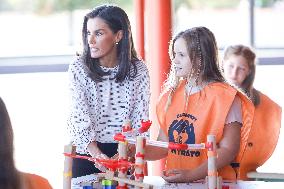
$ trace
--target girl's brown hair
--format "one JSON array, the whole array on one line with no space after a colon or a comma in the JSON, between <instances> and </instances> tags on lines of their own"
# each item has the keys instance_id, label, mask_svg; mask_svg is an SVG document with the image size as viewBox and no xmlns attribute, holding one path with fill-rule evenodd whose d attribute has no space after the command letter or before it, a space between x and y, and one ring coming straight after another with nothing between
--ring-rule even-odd
<instances>
[{"instance_id":1,"label":"girl's brown hair","mask_svg":"<svg viewBox=\"0 0 284 189\"><path fill-rule=\"evenodd\" d=\"M195 27L190 29L183 31L177 34L171 41L169 49L169 54L172 60L175 56L174 51L174 45L177 39L182 38L186 41L188 54L189 54L190 61L192 64L192 69L190 75L186 80L191 80L191 73L195 79L196 84L198 79L202 82L222 82L225 80L219 68L218 57L218 52L217 43L214 35L208 28L204 27ZM176 77L176 74L174 70L174 65L172 64L170 72L167 79L164 84L163 89L161 96L170 90L169 98L165 109L166 111L171 102L171 98L181 79L181 78Z\"/></svg>"}]
</instances>

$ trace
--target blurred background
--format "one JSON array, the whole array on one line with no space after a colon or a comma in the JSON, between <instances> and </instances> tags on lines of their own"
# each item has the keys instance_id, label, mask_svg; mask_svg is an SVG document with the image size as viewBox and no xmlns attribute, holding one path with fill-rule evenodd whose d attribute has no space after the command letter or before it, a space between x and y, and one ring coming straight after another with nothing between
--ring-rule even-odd
<instances>
[{"instance_id":1,"label":"blurred background","mask_svg":"<svg viewBox=\"0 0 284 189\"><path fill-rule=\"evenodd\" d=\"M63 147L68 141L66 134L66 116L68 112L68 78L67 73L68 65L74 57L76 52L81 51L81 33L83 17L91 8L103 3L114 3L125 9L131 21L133 33L135 39L135 14L133 6L134 0L83 0L0 0L0 95L6 103L12 122L15 134L15 159L19 170L38 174L47 178L56 189L62 188L63 156ZM253 47L258 57L258 61L255 87L267 95L276 102L283 107L284 103L284 89L281 83L284 79L284 0L172 0L172 34L187 28L202 25L208 27L216 36L221 55L224 48L228 45L241 43ZM278 145L272 157L257 171L284 173L284 130L282 126Z\"/></svg>"}]
</instances>

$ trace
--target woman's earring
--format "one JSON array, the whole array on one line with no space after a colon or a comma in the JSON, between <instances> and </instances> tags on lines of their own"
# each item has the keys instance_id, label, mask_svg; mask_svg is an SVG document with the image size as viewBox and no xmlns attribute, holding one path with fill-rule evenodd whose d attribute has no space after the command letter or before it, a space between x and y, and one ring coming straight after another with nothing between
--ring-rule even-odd
<instances>
[{"instance_id":1,"label":"woman's earring","mask_svg":"<svg viewBox=\"0 0 284 189\"><path fill-rule=\"evenodd\" d=\"M118 42L114 43L117 45L118 45Z\"/></svg>"}]
</instances>

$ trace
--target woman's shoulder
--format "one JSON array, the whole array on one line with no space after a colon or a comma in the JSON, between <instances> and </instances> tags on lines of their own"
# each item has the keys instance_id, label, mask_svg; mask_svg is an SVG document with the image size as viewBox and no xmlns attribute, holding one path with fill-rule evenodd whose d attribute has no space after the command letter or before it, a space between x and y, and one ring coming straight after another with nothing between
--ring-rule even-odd
<instances>
[{"instance_id":1,"label":"woman's shoulder","mask_svg":"<svg viewBox=\"0 0 284 189\"><path fill-rule=\"evenodd\" d=\"M69 75L73 77L76 77L77 79L83 77L81 78L85 78L88 74L88 68L84 63L83 58L79 56L76 56L71 62L69 65L68 70Z\"/></svg>"},{"instance_id":2,"label":"woman's shoulder","mask_svg":"<svg viewBox=\"0 0 284 189\"><path fill-rule=\"evenodd\" d=\"M139 81L142 79L143 81L146 77L146 79L149 78L149 72L147 66L144 62L145 61L139 60L136 61L132 64L135 64L136 68L136 75L134 80L137 81L141 82ZM133 75L134 68L133 66L132 69L132 73Z\"/></svg>"},{"instance_id":3,"label":"woman's shoulder","mask_svg":"<svg viewBox=\"0 0 284 189\"><path fill-rule=\"evenodd\" d=\"M138 60L133 63L136 65L137 69L137 73L143 73L148 72L148 69L146 63L142 60Z\"/></svg>"},{"instance_id":4,"label":"woman's shoulder","mask_svg":"<svg viewBox=\"0 0 284 189\"><path fill-rule=\"evenodd\" d=\"M27 187L25 188L31 189L35 189L39 188L44 189L52 189L51 185L49 184L48 180L41 176L35 174L27 173L22 173L23 179L24 177L24 182Z\"/></svg>"},{"instance_id":5,"label":"woman's shoulder","mask_svg":"<svg viewBox=\"0 0 284 189\"><path fill-rule=\"evenodd\" d=\"M75 56L71 61L69 65L69 71L73 71L86 70L87 68L83 61L83 58L80 56Z\"/></svg>"}]
</instances>

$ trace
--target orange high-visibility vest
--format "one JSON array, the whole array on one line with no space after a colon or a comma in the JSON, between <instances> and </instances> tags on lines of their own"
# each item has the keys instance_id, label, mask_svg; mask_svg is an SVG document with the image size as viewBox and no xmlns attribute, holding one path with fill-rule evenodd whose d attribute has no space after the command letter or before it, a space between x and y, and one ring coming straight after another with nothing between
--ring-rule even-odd
<instances>
[{"instance_id":1,"label":"orange high-visibility vest","mask_svg":"<svg viewBox=\"0 0 284 189\"><path fill-rule=\"evenodd\" d=\"M281 122L281 107L265 95L260 93L260 104L255 107L254 114L253 124L249 133L249 136L246 143L244 152L238 155L236 160L239 164L238 173L238 179L247 180L247 173L251 171L256 171L256 168L264 164L265 160L266 162L272 154L277 144L278 139L280 130Z\"/></svg>"},{"instance_id":2,"label":"orange high-visibility vest","mask_svg":"<svg viewBox=\"0 0 284 189\"><path fill-rule=\"evenodd\" d=\"M212 134L216 136L217 145L222 138L226 118L234 99L237 94L240 97L242 104L243 115L247 131L252 123L251 114L252 116L253 106L249 99L240 93L234 88L227 84L219 82L209 84L200 91L189 96L188 105L185 107L185 82L182 82L177 88L172 98L171 104L166 113L164 109L169 93L162 96L157 106L157 115L159 123L162 129L168 137L170 142L193 144L205 143L208 134ZM207 154L206 150L170 150L166 159L166 170L171 169L193 169L198 167L205 161L207 161ZM236 180L236 175L235 171L229 164L217 172L225 179ZM247 137L244 131L240 131L244 134L244 139L240 139L245 141Z\"/></svg>"},{"instance_id":3,"label":"orange high-visibility vest","mask_svg":"<svg viewBox=\"0 0 284 189\"><path fill-rule=\"evenodd\" d=\"M52 189L52 188L48 181L44 178L40 176L34 174L26 173L22 173L24 183L26 187L24 188L31 189Z\"/></svg>"}]
</instances>

